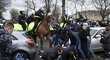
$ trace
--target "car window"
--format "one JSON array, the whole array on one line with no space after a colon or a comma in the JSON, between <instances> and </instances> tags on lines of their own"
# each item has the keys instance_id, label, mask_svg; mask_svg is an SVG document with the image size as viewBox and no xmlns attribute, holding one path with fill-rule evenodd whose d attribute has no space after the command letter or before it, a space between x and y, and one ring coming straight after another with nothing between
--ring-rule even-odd
<instances>
[{"instance_id":1,"label":"car window","mask_svg":"<svg viewBox=\"0 0 110 60\"><path fill-rule=\"evenodd\" d=\"M98 30L90 29L90 35L93 36L97 31Z\"/></svg>"},{"instance_id":2,"label":"car window","mask_svg":"<svg viewBox=\"0 0 110 60\"><path fill-rule=\"evenodd\" d=\"M10 39L13 40L18 40L15 36L11 35L10 34Z\"/></svg>"},{"instance_id":3,"label":"car window","mask_svg":"<svg viewBox=\"0 0 110 60\"><path fill-rule=\"evenodd\" d=\"M102 34L104 31L104 29L102 29L98 31L97 34L98 35Z\"/></svg>"}]
</instances>

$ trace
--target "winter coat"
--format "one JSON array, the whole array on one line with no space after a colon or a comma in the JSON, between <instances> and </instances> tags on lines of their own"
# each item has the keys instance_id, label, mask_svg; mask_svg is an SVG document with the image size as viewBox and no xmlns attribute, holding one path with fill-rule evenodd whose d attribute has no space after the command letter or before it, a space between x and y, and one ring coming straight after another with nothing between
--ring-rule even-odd
<instances>
[{"instance_id":1,"label":"winter coat","mask_svg":"<svg viewBox=\"0 0 110 60\"><path fill-rule=\"evenodd\" d=\"M110 51L110 31L106 32L103 36L105 41L105 43L101 43L104 45L101 46L105 49L109 49Z\"/></svg>"},{"instance_id":2,"label":"winter coat","mask_svg":"<svg viewBox=\"0 0 110 60\"><path fill-rule=\"evenodd\" d=\"M10 38L10 34L7 34L5 30L4 29L0 29L0 54L5 56L8 55L9 55L9 54L11 50L10 50L12 46L12 40Z\"/></svg>"}]
</instances>

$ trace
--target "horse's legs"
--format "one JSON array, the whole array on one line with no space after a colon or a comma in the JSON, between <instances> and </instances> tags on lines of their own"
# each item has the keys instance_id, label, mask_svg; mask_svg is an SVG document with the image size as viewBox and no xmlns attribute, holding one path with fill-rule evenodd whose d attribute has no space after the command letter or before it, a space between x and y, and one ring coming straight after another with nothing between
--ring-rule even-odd
<instances>
[{"instance_id":1,"label":"horse's legs","mask_svg":"<svg viewBox=\"0 0 110 60\"><path fill-rule=\"evenodd\" d=\"M43 50L43 40L41 38L40 43L40 49Z\"/></svg>"},{"instance_id":2,"label":"horse's legs","mask_svg":"<svg viewBox=\"0 0 110 60\"><path fill-rule=\"evenodd\" d=\"M37 36L33 34L33 38L35 42L36 43L38 42L36 40Z\"/></svg>"},{"instance_id":3,"label":"horse's legs","mask_svg":"<svg viewBox=\"0 0 110 60\"><path fill-rule=\"evenodd\" d=\"M40 35L39 39L40 37L40 49L43 50L43 37L45 36L41 35Z\"/></svg>"},{"instance_id":4,"label":"horse's legs","mask_svg":"<svg viewBox=\"0 0 110 60\"><path fill-rule=\"evenodd\" d=\"M47 39L49 42L49 46L51 49L52 45L52 42L50 37L48 36L47 35Z\"/></svg>"}]
</instances>

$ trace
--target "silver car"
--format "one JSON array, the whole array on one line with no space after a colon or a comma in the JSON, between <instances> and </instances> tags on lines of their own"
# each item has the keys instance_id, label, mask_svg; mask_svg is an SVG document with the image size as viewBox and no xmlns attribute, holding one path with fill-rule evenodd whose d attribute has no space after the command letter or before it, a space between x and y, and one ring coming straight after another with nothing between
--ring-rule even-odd
<instances>
[{"instance_id":1,"label":"silver car","mask_svg":"<svg viewBox=\"0 0 110 60\"><path fill-rule=\"evenodd\" d=\"M101 35L103 31L104 33L105 27L94 27L90 28L90 33L92 41L91 39L91 45L92 49L96 52L99 51L103 51L102 44L100 42L101 37L100 33Z\"/></svg>"},{"instance_id":2,"label":"silver car","mask_svg":"<svg viewBox=\"0 0 110 60\"><path fill-rule=\"evenodd\" d=\"M35 43L32 38L31 38L27 35L25 31L13 31L12 36L11 34L12 43L12 47L11 52L13 60L17 60L16 57L18 53L20 53L23 59L24 60L33 60L34 59L36 54Z\"/></svg>"}]
</instances>

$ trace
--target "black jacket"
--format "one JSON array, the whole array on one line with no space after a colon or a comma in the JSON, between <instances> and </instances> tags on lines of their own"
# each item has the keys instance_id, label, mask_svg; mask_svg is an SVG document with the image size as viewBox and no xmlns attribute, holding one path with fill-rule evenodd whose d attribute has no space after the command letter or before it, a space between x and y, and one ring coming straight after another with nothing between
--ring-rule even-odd
<instances>
[{"instance_id":1,"label":"black jacket","mask_svg":"<svg viewBox=\"0 0 110 60\"><path fill-rule=\"evenodd\" d=\"M102 45L104 49L109 49L110 51L110 31L109 31L104 34L103 35L105 41L103 42L105 43L101 43L104 45Z\"/></svg>"},{"instance_id":2,"label":"black jacket","mask_svg":"<svg viewBox=\"0 0 110 60\"><path fill-rule=\"evenodd\" d=\"M55 47L51 48L45 49L43 54L42 55L44 60L56 60L54 59L58 58L59 54L58 56L59 47Z\"/></svg>"},{"instance_id":3,"label":"black jacket","mask_svg":"<svg viewBox=\"0 0 110 60\"><path fill-rule=\"evenodd\" d=\"M90 36L90 32L89 34L90 30L88 28L85 32L85 30L81 28L81 30L79 32L79 37L81 41L86 41L87 39L88 41L87 36Z\"/></svg>"},{"instance_id":4,"label":"black jacket","mask_svg":"<svg viewBox=\"0 0 110 60\"><path fill-rule=\"evenodd\" d=\"M24 20L25 20L25 14L19 14L18 17L18 21L20 22Z\"/></svg>"}]
</instances>

